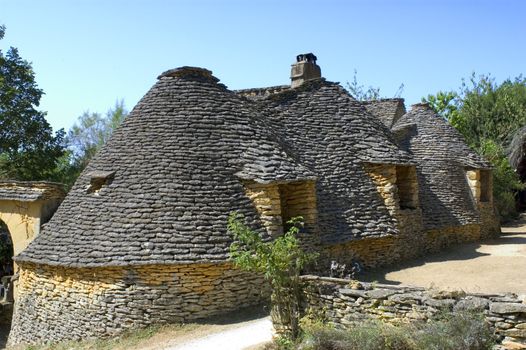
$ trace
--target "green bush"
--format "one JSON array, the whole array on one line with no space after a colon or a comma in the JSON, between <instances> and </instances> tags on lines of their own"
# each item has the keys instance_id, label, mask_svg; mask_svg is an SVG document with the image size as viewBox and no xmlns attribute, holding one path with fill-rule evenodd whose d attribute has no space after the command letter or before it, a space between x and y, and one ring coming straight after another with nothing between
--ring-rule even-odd
<instances>
[{"instance_id":1,"label":"green bush","mask_svg":"<svg viewBox=\"0 0 526 350\"><path fill-rule=\"evenodd\" d=\"M468 312L443 314L437 319L418 325L403 325L395 326L375 321L368 321L358 324L347 330L342 330L323 324L310 322L302 324L303 336L295 348L299 350L420 350L490 350L495 343L492 331L481 315Z\"/></svg>"},{"instance_id":2,"label":"green bush","mask_svg":"<svg viewBox=\"0 0 526 350\"><path fill-rule=\"evenodd\" d=\"M399 328L374 322L367 322L356 326L349 330L341 330L328 327L318 327L314 329L307 330L303 340L297 349L306 350L356 350L360 349L377 350L410 350L414 349L408 337Z\"/></svg>"},{"instance_id":3,"label":"green bush","mask_svg":"<svg viewBox=\"0 0 526 350\"><path fill-rule=\"evenodd\" d=\"M453 314L445 314L438 320L427 323L425 326L415 332L415 339L416 349L443 350L476 350L491 349L495 343L492 330L485 321L482 315L470 312L462 312Z\"/></svg>"}]
</instances>

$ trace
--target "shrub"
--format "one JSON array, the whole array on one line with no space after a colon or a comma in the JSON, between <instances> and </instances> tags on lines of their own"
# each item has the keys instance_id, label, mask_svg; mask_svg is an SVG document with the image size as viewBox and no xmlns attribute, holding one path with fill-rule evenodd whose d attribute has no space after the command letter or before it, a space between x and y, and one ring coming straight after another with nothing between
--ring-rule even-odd
<instances>
[{"instance_id":1,"label":"shrub","mask_svg":"<svg viewBox=\"0 0 526 350\"><path fill-rule=\"evenodd\" d=\"M486 322L481 314L465 311L452 314L444 314L437 320L428 323L423 327L415 331L415 335L414 339L418 349L441 350L478 350L491 349L495 343L492 330Z\"/></svg>"},{"instance_id":2,"label":"shrub","mask_svg":"<svg viewBox=\"0 0 526 350\"><path fill-rule=\"evenodd\" d=\"M273 240L266 242L260 237L258 233L252 230L244 224L241 217L236 213L231 213L228 222L228 229L233 235L235 240L230 247L230 254L235 266L245 270L260 273L269 281L272 288L272 293L271 297L272 309L271 315L275 324L280 324L286 327L283 331L289 331L292 340L298 336L299 329L301 281L300 274L305 265L316 260L317 254L304 252L296 236L303 225L302 217L296 217L287 222L289 229L285 234Z\"/></svg>"},{"instance_id":3,"label":"shrub","mask_svg":"<svg viewBox=\"0 0 526 350\"><path fill-rule=\"evenodd\" d=\"M297 347L298 350L403 350L491 350L495 342L492 331L481 315L466 311L458 313L444 313L437 319L418 325L403 325L395 326L375 321L365 321L346 330L336 329L328 325L314 322L302 323L303 336Z\"/></svg>"}]
</instances>

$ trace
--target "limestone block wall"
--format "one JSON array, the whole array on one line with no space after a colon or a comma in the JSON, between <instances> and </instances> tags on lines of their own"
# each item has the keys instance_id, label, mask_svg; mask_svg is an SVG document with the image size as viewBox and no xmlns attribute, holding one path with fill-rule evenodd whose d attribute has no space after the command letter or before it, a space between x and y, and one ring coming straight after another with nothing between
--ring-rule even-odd
<instances>
[{"instance_id":1,"label":"limestone block wall","mask_svg":"<svg viewBox=\"0 0 526 350\"><path fill-rule=\"evenodd\" d=\"M274 183L269 184L249 183L245 183L245 192L254 204L262 222L270 236L278 236L283 233L283 223L281 215L282 212L281 207L281 202L278 184Z\"/></svg>"},{"instance_id":2,"label":"limestone block wall","mask_svg":"<svg viewBox=\"0 0 526 350\"><path fill-rule=\"evenodd\" d=\"M328 260L335 260L341 263L348 263L353 259L360 260L367 269L391 264L395 262L415 257L424 250L424 237L422 227L422 213L418 205L418 185L415 167L399 167L394 165L369 163L364 165L366 171L376 185L377 190L389 212L395 220L399 234L395 236L389 236L377 238L366 238L353 240L346 243L326 246L325 250ZM402 188L405 206L401 208L400 188Z\"/></svg>"},{"instance_id":3,"label":"limestone block wall","mask_svg":"<svg viewBox=\"0 0 526 350\"><path fill-rule=\"evenodd\" d=\"M520 349L519 345L526 346L526 300L515 295L485 294L476 293L468 294L461 292L448 292L421 288L365 283L350 280L313 276L302 276L305 283L303 306L303 312L315 315L338 327L344 328L368 319L376 319L393 324L428 320L444 309L455 311L466 309L476 310L482 312L486 320L493 328L506 349Z\"/></svg>"},{"instance_id":4,"label":"limestone block wall","mask_svg":"<svg viewBox=\"0 0 526 350\"><path fill-rule=\"evenodd\" d=\"M482 202L478 204L479 212L480 210L481 222L481 231L480 233L481 239L485 239L498 237L501 233L500 221L493 202Z\"/></svg>"},{"instance_id":5,"label":"limestone block wall","mask_svg":"<svg viewBox=\"0 0 526 350\"><path fill-rule=\"evenodd\" d=\"M425 231L426 251L431 252L436 252L453 245L461 243L473 242L481 240L481 224L467 224L469 225L454 226L429 230Z\"/></svg>"},{"instance_id":6,"label":"limestone block wall","mask_svg":"<svg viewBox=\"0 0 526 350\"><path fill-rule=\"evenodd\" d=\"M13 244L14 254L16 255L26 248L29 244L39 232L40 226L41 205L40 201L34 202L27 202L11 200L0 201L0 219L7 225Z\"/></svg>"},{"instance_id":7,"label":"limestone block wall","mask_svg":"<svg viewBox=\"0 0 526 350\"><path fill-rule=\"evenodd\" d=\"M287 222L293 217L301 216L304 220L304 229L300 235L301 241L305 248L316 249L319 244L319 234L317 222L317 207L315 182L311 181L303 181L299 182L262 184L258 183L245 183L245 191L248 197L252 200L261 220L267 231L272 237L280 236L287 228Z\"/></svg>"},{"instance_id":8,"label":"limestone block wall","mask_svg":"<svg viewBox=\"0 0 526 350\"><path fill-rule=\"evenodd\" d=\"M19 283L19 297L15 304L12 327L8 344L30 343L110 336L115 335L127 329L144 327L151 324L181 322L198 319L266 301L270 291L261 277L235 269L229 264L152 265L129 267L81 268L67 268L23 263L21 267Z\"/></svg>"}]
</instances>

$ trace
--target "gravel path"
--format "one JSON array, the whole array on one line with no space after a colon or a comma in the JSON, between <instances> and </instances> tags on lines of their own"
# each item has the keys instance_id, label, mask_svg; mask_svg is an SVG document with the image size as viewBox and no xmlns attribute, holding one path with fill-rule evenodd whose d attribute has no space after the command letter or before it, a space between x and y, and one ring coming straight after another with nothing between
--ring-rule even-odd
<instances>
[{"instance_id":1,"label":"gravel path","mask_svg":"<svg viewBox=\"0 0 526 350\"><path fill-rule=\"evenodd\" d=\"M526 294L526 232L525 219L502 228L503 234L497 239L480 243L471 243L453 247L447 251L436 254L399 266L372 272L366 276L367 280L383 283L412 285L426 287L436 287L442 289L459 289L471 292L502 293L511 292L521 295Z\"/></svg>"},{"instance_id":2,"label":"gravel path","mask_svg":"<svg viewBox=\"0 0 526 350\"><path fill-rule=\"evenodd\" d=\"M200 338L186 341L176 345L169 345L161 348L164 350L208 350L212 349L217 350L242 350L271 340L273 329L270 317L266 317L260 319L234 324L230 326L231 328L215 333L209 334Z\"/></svg>"}]
</instances>

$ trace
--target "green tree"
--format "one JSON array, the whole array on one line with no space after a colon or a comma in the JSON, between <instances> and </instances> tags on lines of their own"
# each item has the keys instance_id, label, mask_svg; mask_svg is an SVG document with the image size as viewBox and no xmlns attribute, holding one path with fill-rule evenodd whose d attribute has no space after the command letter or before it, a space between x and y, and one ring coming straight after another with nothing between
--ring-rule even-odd
<instances>
[{"instance_id":1,"label":"green tree","mask_svg":"<svg viewBox=\"0 0 526 350\"><path fill-rule=\"evenodd\" d=\"M508 148L511 138L516 131L526 124L526 80L521 76L514 79L508 79L498 85L490 75L477 76L473 73L469 80L463 80L458 92L442 92L422 98L423 102L428 102L434 110L445 118L462 134L469 145L489 160L494 167L494 198L502 218L507 219L516 215L514 192L523 187L517 175L510 165L504 150Z\"/></svg>"},{"instance_id":2,"label":"green tree","mask_svg":"<svg viewBox=\"0 0 526 350\"><path fill-rule=\"evenodd\" d=\"M85 112L79 117L77 121L72 127L68 133L67 140L68 146L72 151L75 158L84 167L95 154L107 141L110 137L114 129L119 126L128 114L126 109L122 100L116 102L114 107L109 109L104 117L98 113Z\"/></svg>"},{"instance_id":3,"label":"green tree","mask_svg":"<svg viewBox=\"0 0 526 350\"><path fill-rule=\"evenodd\" d=\"M236 266L245 270L263 274L264 278L270 283L272 290L271 300L273 309L272 316L277 324L288 326L291 338L295 339L299 333L299 307L301 288L300 274L305 265L315 260L318 254L304 252L296 236L302 225L302 217L293 218L288 222L290 228L285 234L267 243L255 232L249 229L242 221L238 214L232 212L228 221L228 229L233 235L235 240L230 247L231 258Z\"/></svg>"},{"instance_id":4,"label":"green tree","mask_svg":"<svg viewBox=\"0 0 526 350\"><path fill-rule=\"evenodd\" d=\"M78 119L69 131L66 140L68 148L67 153L59 161L57 167L58 180L66 185L67 190L71 187L79 175L99 149L107 142L115 128L121 124L128 114L123 101L122 100L115 102L115 106L109 109L104 116L99 113L84 112Z\"/></svg>"},{"instance_id":5,"label":"green tree","mask_svg":"<svg viewBox=\"0 0 526 350\"><path fill-rule=\"evenodd\" d=\"M37 87L31 64L21 58L16 48L11 47L5 54L0 50L0 177L21 180L49 180L54 178L57 163L64 153L64 131L60 130L54 134L51 127L45 118L45 113L37 110L43 91ZM5 27L0 25L0 40L4 37Z\"/></svg>"}]
</instances>

